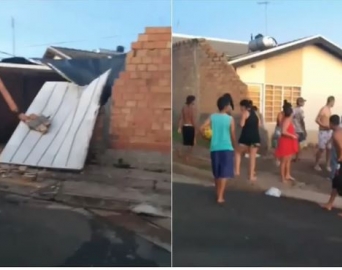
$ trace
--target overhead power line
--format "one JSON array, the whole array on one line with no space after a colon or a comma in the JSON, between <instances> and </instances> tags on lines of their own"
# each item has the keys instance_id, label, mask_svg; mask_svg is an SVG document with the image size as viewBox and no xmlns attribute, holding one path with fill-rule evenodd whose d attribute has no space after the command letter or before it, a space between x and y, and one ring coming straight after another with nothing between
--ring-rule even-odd
<instances>
[{"instance_id":1,"label":"overhead power line","mask_svg":"<svg viewBox=\"0 0 342 270\"><path fill-rule=\"evenodd\" d=\"M52 42L40 44L29 45L24 47L25 48L41 47L45 46L56 45L66 44L73 43L84 42L96 40L112 39L115 38L128 36L137 35L137 33L133 33L135 34L127 35L122 35L106 36L102 37L85 39L75 40L71 40Z\"/></svg>"},{"instance_id":2,"label":"overhead power line","mask_svg":"<svg viewBox=\"0 0 342 270\"><path fill-rule=\"evenodd\" d=\"M0 54L6 55L14 57L16 55L2 51L0 51Z\"/></svg>"}]
</instances>

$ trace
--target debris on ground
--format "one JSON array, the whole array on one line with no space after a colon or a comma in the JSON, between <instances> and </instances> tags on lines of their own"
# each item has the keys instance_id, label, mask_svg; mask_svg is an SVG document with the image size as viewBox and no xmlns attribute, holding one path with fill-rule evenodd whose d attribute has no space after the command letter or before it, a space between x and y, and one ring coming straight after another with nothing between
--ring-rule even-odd
<instances>
[{"instance_id":1,"label":"debris on ground","mask_svg":"<svg viewBox=\"0 0 342 270\"><path fill-rule=\"evenodd\" d=\"M279 197L281 196L281 192L278 188L272 187L264 193L266 194L266 195L275 197Z\"/></svg>"},{"instance_id":2,"label":"debris on ground","mask_svg":"<svg viewBox=\"0 0 342 270\"><path fill-rule=\"evenodd\" d=\"M149 204L147 204L143 203L132 207L131 210L134 213L142 215L154 216L155 217L169 217L171 216L169 212L168 214L165 210L159 209Z\"/></svg>"}]
</instances>

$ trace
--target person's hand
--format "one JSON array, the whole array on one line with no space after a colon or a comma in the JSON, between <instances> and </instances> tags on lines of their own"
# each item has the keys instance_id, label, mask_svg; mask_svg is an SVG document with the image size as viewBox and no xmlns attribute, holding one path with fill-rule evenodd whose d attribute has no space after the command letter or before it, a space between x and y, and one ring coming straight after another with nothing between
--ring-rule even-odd
<instances>
[{"instance_id":1,"label":"person's hand","mask_svg":"<svg viewBox=\"0 0 342 270\"><path fill-rule=\"evenodd\" d=\"M182 131L180 127L178 129L178 133L181 134L181 130Z\"/></svg>"},{"instance_id":2,"label":"person's hand","mask_svg":"<svg viewBox=\"0 0 342 270\"><path fill-rule=\"evenodd\" d=\"M194 140L194 147L197 143L197 139L195 135Z\"/></svg>"},{"instance_id":3,"label":"person's hand","mask_svg":"<svg viewBox=\"0 0 342 270\"><path fill-rule=\"evenodd\" d=\"M293 138L297 140L298 138L298 134L294 134L293 137Z\"/></svg>"}]
</instances>

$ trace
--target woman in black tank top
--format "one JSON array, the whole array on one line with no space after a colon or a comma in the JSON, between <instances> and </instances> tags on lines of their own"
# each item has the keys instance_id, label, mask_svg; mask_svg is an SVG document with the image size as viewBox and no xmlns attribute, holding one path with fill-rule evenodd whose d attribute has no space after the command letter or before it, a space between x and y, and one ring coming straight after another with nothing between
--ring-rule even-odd
<instances>
[{"instance_id":1,"label":"woman in black tank top","mask_svg":"<svg viewBox=\"0 0 342 270\"><path fill-rule=\"evenodd\" d=\"M256 159L257 152L260 145L260 136L259 131L260 121L259 117L256 112L251 101L245 99L240 102L240 106L242 114L240 124L241 128L242 128L240 137L238 142L239 146L236 152L235 161L236 166L235 169L236 175L239 175L240 173L241 156L247 152L249 155L249 162L250 160L249 169L249 177L250 181L256 181L255 171Z\"/></svg>"}]
</instances>

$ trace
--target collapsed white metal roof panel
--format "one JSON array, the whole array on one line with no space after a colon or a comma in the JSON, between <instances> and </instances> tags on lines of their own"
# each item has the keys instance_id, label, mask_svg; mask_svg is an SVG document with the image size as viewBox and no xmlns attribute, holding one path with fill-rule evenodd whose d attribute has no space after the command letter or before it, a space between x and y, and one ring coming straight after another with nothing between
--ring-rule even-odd
<instances>
[{"instance_id":1,"label":"collapsed white metal roof panel","mask_svg":"<svg viewBox=\"0 0 342 270\"><path fill-rule=\"evenodd\" d=\"M29 114L42 114L50 117L51 123L48 133L44 135L36 131L30 130L27 125L21 122L19 124L0 156L0 163L57 169L77 170L81 170L84 166L90 142L98 113L101 94L108 77L110 71L107 71L87 86L81 87L75 84L66 82L49 82L45 83L26 113Z\"/></svg>"}]
</instances>

